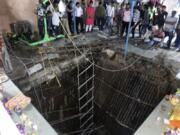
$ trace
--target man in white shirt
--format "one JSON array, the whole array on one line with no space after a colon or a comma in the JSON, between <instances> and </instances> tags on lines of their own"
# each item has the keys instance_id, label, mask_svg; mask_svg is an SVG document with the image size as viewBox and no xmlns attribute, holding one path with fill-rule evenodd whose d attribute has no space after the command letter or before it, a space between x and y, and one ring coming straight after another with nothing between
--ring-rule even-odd
<instances>
[{"instance_id":1,"label":"man in white shirt","mask_svg":"<svg viewBox=\"0 0 180 135\"><path fill-rule=\"evenodd\" d=\"M62 23L65 29L65 32L63 28L63 31L64 35L69 34L67 35L71 35L71 32L69 26L68 17L67 12L67 8L65 4L62 0L60 0L59 5L59 10L62 15L61 20Z\"/></svg>"},{"instance_id":2,"label":"man in white shirt","mask_svg":"<svg viewBox=\"0 0 180 135\"><path fill-rule=\"evenodd\" d=\"M107 5L106 12L107 15L106 26L108 28L110 36L112 33L113 18L115 17L115 8L113 4L115 3L110 4L112 3L108 3Z\"/></svg>"},{"instance_id":3,"label":"man in white shirt","mask_svg":"<svg viewBox=\"0 0 180 135\"><path fill-rule=\"evenodd\" d=\"M167 47L164 48L166 49L170 49L171 42L174 36L175 30L177 23L178 19L174 16L176 16L176 11L172 11L172 15L167 17L165 21L164 28L165 33L165 37L169 37L169 40L167 42Z\"/></svg>"},{"instance_id":4,"label":"man in white shirt","mask_svg":"<svg viewBox=\"0 0 180 135\"><path fill-rule=\"evenodd\" d=\"M62 16L62 15L58 10L58 6L56 5L54 12L52 14L52 18L53 32L54 37L55 36L59 34L59 31L60 19Z\"/></svg>"},{"instance_id":5,"label":"man in white shirt","mask_svg":"<svg viewBox=\"0 0 180 135\"><path fill-rule=\"evenodd\" d=\"M115 15L115 10L114 6L112 6L109 2L106 9L107 17L107 25L110 26L113 24L113 19Z\"/></svg>"},{"instance_id":6,"label":"man in white shirt","mask_svg":"<svg viewBox=\"0 0 180 135\"><path fill-rule=\"evenodd\" d=\"M77 2L76 5L75 10L76 24L76 31L78 35L80 32L81 29L81 32L83 32L83 11L82 7L81 7L79 2ZM79 31L79 24L81 27L81 28Z\"/></svg>"}]
</instances>

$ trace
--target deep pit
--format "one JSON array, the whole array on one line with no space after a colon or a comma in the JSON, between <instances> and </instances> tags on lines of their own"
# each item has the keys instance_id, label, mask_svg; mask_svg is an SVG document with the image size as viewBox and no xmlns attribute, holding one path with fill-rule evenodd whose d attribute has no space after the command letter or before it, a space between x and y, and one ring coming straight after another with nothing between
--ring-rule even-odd
<instances>
[{"instance_id":1,"label":"deep pit","mask_svg":"<svg viewBox=\"0 0 180 135\"><path fill-rule=\"evenodd\" d=\"M82 89L86 91L91 88L94 82L94 89L93 93L88 93L86 98L83 98L84 105L92 95L94 96L94 100L93 109L89 111L87 115L94 115L92 120L93 124L91 134L96 135L132 135L164 97L165 95L173 92L176 88L176 82L170 70L164 66L163 59L160 57L156 62L130 53L126 62L124 60L122 51L117 51L115 55L110 59L105 53L101 53L96 50L93 55L95 62L98 66L94 66L95 72L95 76L93 80L84 85ZM62 73L58 80L60 80L61 86L60 88L57 78L51 80L34 87L24 93L32 98L32 102L39 111L48 121L52 126L59 133L78 135L83 131L79 129L80 125L80 118L82 114L79 112L78 91L78 68L76 67ZM86 72L85 70L88 66L89 62L80 64L79 70L84 74L81 78L80 83L87 81L89 77L91 77L93 68L89 68ZM56 59L51 62L55 65L61 62ZM92 106L89 104L84 113ZM21 87L18 83L21 79L15 82Z\"/></svg>"}]
</instances>

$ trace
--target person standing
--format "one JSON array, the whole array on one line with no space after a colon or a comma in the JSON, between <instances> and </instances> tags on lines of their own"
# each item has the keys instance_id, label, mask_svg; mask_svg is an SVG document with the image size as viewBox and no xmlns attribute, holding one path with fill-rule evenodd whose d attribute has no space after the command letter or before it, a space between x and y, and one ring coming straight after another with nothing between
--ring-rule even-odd
<instances>
[{"instance_id":1,"label":"person standing","mask_svg":"<svg viewBox=\"0 0 180 135\"><path fill-rule=\"evenodd\" d=\"M83 32L85 27L86 21L86 6L87 8L85 0L81 0L81 7L83 11L83 17L82 15L83 21Z\"/></svg>"},{"instance_id":2,"label":"person standing","mask_svg":"<svg viewBox=\"0 0 180 135\"><path fill-rule=\"evenodd\" d=\"M132 25L132 38L134 38L135 34L136 27L140 24L140 12L138 8L136 7L135 7L133 16Z\"/></svg>"},{"instance_id":3,"label":"person standing","mask_svg":"<svg viewBox=\"0 0 180 135\"><path fill-rule=\"evenodd\" d=\"M76 28L77 34L79 34L81 30L82 33L83 31L83 9L81 7L79 1L78 3L77 1L75 10L76 24ZM80 26L80 31L79 28L79 24Z\"/></svg>"},{"instance_id":4,"label":"person standing","mask_svg":"<svg viewBox=\"0 0 180 135\"><path fill-rule=\"evenodd\" d=\"M47 28L48 34L49 36L53 36L53 31L52 18L52 13L53 12L49 11L47 13Z\"/></svg>"},{"instance_id":5,"label":"person standing","mask_svg":"<svg viewBox=\"0 0 180 135\"><path fill-rule=\"evenodd\" d=\"M128 32L128 27L131 20L131 14L130 7L127 3L123 16L122 28L121 33L121 39L123 36L125 30L126 32L126 36Z\"/></svg>"},{"instance_id":6,"label":"person standing","mask_svg":"<svg viewBox=\"0 0 180 135\"><path fill-rule=\"evenodd\" d=\"M69 26L71 34L72 32L73 34L73 19L72 21L73 15L73 10L72 6L73 2L71 1L69 1L66 8L68 21Z\"/></svg>"},{"instance_id":7,"label":"person standing","mask_svg":"<svg viewBox=\"0 0 180 135\"><path fill-rule=\"evenodd\" d=\"M99 2L99 4L97 8L96 9L97 24L99 28L100 31L103 31L104 24L105 20L105 16L106 12L104 7L102 3L103 2Z\"/></svg>"},{"instance_id":8,"label":"person standing","mask_svg":"<svg viewBox=\"0 0 180 135\"><path fill-rule=\"evenodd\" d=\"M164 6L161 8L163 9L159 8L158 9L158 14L155 20L156 23L154 24L157 24L159 28L162 28L164 26L165 20L167 16L168 13L167 13L165 9L167 8Z\"/></svg>"},{"instance_id":9,"label":"person standing","mask_svg":"<svg viewBox=\"0 0 180 135\"><path fill-rule=\"evenodd\" d=\"M41 1L40 0L36 10L37 11L38 21L38 29L40 37L41 38L45 37L44 36L45 31L44 30L44 22L45 10Z\"/></svg>"},{"instance_id":10,"label":"person standing","mask_svg":"<svg viewBox=\"0 0 180 135\"><path fill-rule=\"evenodd\" d=\"M58 5L55 5L55 9L52 15L52 19L53 31L53 36L57 36L59 33L60 17L61 19L62 15L62 13L61 15L59 11L58 10Z\"/></svg>"},{"instance_id":11,"label":"person standing","mask_svg":"<svg viewBox=\"0 0 180 135\"><path fill-rule=\"evenodd\" d=\"M168 12L166 10L166 6L164 4L162 7L162 15L163 13L165 20L168 15Z\"/></svg>"},{"instance_id":12,"label":"person standing","mask_svg":"<svg viewBox=\"0 0 180 135\"><path fill-rule=\"evenodd\" d=\"M94 22L95 10L93 6L92 8L93 2L94 1L90 1L90 2L87 8L86 9L86 17L87 15L86 22L86 32L90 31L90 33L94 24Z\"/></svg>"},{"instance_id":13,"label":"person standing","mask_svg":"<svg viewBox=\"0 0 180 135\"><path fill-rule=\"evenodd\" d=\"M165 37L169 37L169 40L167 42L167 47L163 47L166 49L170 49L172 39L173 39L176 26L178 19L174 16L176 15L176 11L172 11L172 15L167 17L165 21L164 29L165 33Z\"/></svg>"},{"instance_id":14,"label":"person standing","mask_svg":"<svg viewBox=\"0 0 180 135\"><path fill-rule=\"evenodd\" d=\"M121 6L119 10L117 12L117 17L116 15L117 19L116 17L117 23L117 34L120 34L121 31L123 18L125 9L124 8L124 4L121 4Z\"/></svg>"},{"instance_id":15,"label":"person standing","mask_svg":"<svg viewBox=\"0 0 180 135\"><path fill-rule=\"evenodd\" d=\"M146 32L150 22L150 18L148 10L148 6L146 5L144 5L143 13L142 16L143 14L142 18L140 32L140 38L141 36L142 34L144 36Z\"/></svg>"},{"instance_id":16,"label":"person standing","mask_svg":"<svg viewBox=\"0 0 180 135\"><path fill-rule=\"evenodd\" d=\"M107 17L106 24L107 29L108 28L110 36L111 34L113 22L113 19L115 15L115 9L113 5L114 4L108 3L107 7L106 8Z\"/></svg>"},{"instance_id":17,"label":"person standing","mask_svg":"<svg viewBox=\"0 0 180 135\"><path fill-rule=\"evenodd\" d=\"M65 7L63 8L66 10L62 11L61 12L62 15L61 20L63 25L66 31L66 32L63 33L66 34L71 35L71 31L70 30L68 21L67 8L65 4L63 4L65 3L61 1L62 3L61 4L61 8Z\"/></svg>"}]
</instances>

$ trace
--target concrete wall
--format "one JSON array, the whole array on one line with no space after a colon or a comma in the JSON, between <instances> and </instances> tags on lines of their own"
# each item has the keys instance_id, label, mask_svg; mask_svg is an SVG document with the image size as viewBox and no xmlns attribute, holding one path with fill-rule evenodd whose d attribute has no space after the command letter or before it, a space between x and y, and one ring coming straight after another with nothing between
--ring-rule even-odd
<instances>
[{"instance_id":1,"label":"concrete wall","mask_svg":"<svg viewBox=\"0 0 180 135\"><path fill-rule=\"evenodd\" d=\"M9 24L16 21L21 20L28 20L34 25L36 21L36 15L34 13L36 5L38 2L38 0L0 0L0 30L4 29L6 30L10 30L9 28Z\"/></svg>"}]
</instances>

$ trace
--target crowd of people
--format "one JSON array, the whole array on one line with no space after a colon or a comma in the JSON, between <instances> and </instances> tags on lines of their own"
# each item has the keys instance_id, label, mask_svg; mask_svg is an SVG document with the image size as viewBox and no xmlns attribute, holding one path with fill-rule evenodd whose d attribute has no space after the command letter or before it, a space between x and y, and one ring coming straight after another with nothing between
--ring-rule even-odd
<instances>
[{"instance_id":1,"label":"crowd of people","mask_svg":"<svg viewBox=\"0 0 180 135\"><path fill-rule=\"evenodd\" d=\"M51 36L55 36L64 32L60 24L62 23L66 30L67 34L71 35L76 33L78 34L86 32L90 32L94 29L92 28L98 26L99 31L107 30L109 35L116 34L121 38L127 36L129 32L132 38L141 38L151 46L159 44L162 48L169 49L173 47L178 48L175 50L180 51L180 21L179 17L175 11L171 11L173 12L168 14L166 10L166 6L156 1L155 2L151 1L148 3L142 3L141 0L137 0L133 10L132 11L131 5L132 3L125 2L125 1L120 4L116 2L103 2L99 1L93 2L92 0L88 1L83 0L80 2L73 3L71 0L67 2L60 0L55 0L51 3L47 2L44 6L41 2L37 8L39 33L43 38L44 34L44 16L46 16L48 34Z\"/></svg>"}]
</instances>

